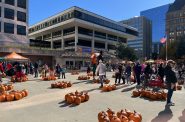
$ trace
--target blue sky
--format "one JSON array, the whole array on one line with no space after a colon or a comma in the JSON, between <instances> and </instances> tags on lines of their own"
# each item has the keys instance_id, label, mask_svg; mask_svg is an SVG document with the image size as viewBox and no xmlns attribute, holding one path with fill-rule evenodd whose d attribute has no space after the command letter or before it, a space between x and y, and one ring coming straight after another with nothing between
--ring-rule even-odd
<instances>
[{"instance_id":1,"label":"blue sky","mask_svg":"<svg viewBox=\"0 0 185 122\"><path fill-rule=\"evenodd\" d=\"M32 25L40 21L60 12L73 6L77 6L90 11L106 17L112 19L116 21L118 21L130 18L135 16L139 16L140 12L141 11L145 10L159 6L174 2L174 0L28 0L30 1L29 8L29 25Z\"/></svg>"}]
</instances>

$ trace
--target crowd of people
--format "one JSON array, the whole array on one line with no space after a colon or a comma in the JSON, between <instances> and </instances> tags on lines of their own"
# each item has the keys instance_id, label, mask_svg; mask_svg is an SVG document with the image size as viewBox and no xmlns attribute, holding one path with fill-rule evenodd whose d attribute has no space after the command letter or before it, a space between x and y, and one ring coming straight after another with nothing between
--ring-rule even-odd
<instances>
[{"instance_id":1,"label":"crowd of people","mask_svg":"<svg viewBox=\"0 0 185 122\"><path fill-rule=\"evenodd\" d=\"M49 68L47 64L41 65L40 66L38 62L33 63L31 62L27 63L13 62L15 63L7 62L0 62L0 83L2 83L2 77L4 73L7 76L16 76L21 77L23 75L29 75L29 74L34 76L35 78L39 77L39 73L41 77L47 77L47 75L52 76L57 76L60 80L61 74L63 79L67 78L65 76L66 70L65 66L63 66L61 67L58 63L55 68L51 67L50 66Z\"/></svg>"}]
</instances>

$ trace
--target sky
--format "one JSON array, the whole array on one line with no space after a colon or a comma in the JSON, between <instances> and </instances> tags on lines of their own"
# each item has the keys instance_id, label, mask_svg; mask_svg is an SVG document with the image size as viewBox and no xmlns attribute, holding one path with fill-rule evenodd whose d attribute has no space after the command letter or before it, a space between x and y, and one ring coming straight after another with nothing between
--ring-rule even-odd
<instances>
[{"instance_id":1,"label":"sky","mask_svg":"<svg viewBox=\"0 0 185 122\"><path fill-rule=\"evenodd\" d=\"M139 16L141 11L153 8L174 2L174 0L29 0L29 25L32 25L41 21L47 18L65 10L73 6L77 6L92 12L103 16L116 21L119 21L134 17L135 16Z\"/></svg>"}]
</instances>

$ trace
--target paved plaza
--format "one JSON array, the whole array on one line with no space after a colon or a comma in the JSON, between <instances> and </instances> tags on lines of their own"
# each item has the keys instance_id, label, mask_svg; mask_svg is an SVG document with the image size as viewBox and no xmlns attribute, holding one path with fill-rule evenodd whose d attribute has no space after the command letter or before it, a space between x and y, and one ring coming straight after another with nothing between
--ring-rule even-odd
<instances>
[{"instance_id":1,"label":"paved plaza","mask_svg":"<svg viewBox=\"0 0 185 122\"><path fill-rule=\"evenodd\" d=\"M51 89L50 87L51 83L55 81L43 81L40 79L35 79L31 76L29 76L29 81L22 83L15 83L14 86L15 90L19 90L26 89L29 91L29 96L19 101L0 103L0 118L1 118L0 122L98 122L97 115L101 110L105 111L107 108L111 108L116 111L126 108L126 109L135 110L141 113L143 117L143 122L185 122L185 94L184 87L182 91L177 91L174 93L173 100L176 104L175 106L169 108L165 108L165 101L161 102L162 101L151 101L143 99L137 98L132 98L131 96L132 90L135 90L135 85L120 85L117 90L110 92L102 92L99 88L100 84L94 84L90 81L82 81L76 80L78 76L73 76L67 73L67 79L64 81L70 81L74 84L71 88L63 89ZM78 106L71 105L67 105L64 101L64 95L70 92L75 92L76 90L81 91L88 91L91 99L87 102L83 103ZM114 83L114 79L111 77L113 73L108 73L107 76L111 81L110 85ZM57 81L63 81L61 79ZM7 81L9 79L4 79Z\"/></svg>"}]
</instances>

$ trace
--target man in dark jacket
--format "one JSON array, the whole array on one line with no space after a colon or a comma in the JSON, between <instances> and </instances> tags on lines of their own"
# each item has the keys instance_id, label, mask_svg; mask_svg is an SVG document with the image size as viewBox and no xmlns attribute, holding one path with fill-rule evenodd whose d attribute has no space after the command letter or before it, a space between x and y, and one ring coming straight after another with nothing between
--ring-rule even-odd
<instances>
[{"instance_id":1,"label":"man in dark jacket","mask_svg":"<svg viewBox=\"0 0 185 122\"><path fill-rule=\"evenodd\" d=\"M140 66L139 61L135 67L135 73L136 77L137 85L141 85L140 84L141 80L140 82L141 69L141 64Z\"/></svg>"},{"instance_id":2,"label":"man in dark jacket","mask_svg":"<svg viewBox=\"0 0 185 122\"><path fill-rule=\"evenodd\" d=\"M38 67L39 67L37 62L35 62L34 66L35 78L38 77Z\"/></svg>"},{"instance_id":3,"label":"man in dark jacket","mask_svg":"<svg viewBox=\"0 0 185 122\"><path fill-rule=\"evenodd\" d=\"M171 102L172 94L173 96L173 91L175 90L177 81L176 75L174 71L173 72L171 65L170 67L170 63L169 62L165 68L166 83L168 88L167 99L167 105L170 106L174 106L175 104Z\"/></svg>"},{"instance_id":4,"label":"man in dark jacket","mask_svg":"<svg viewBox=\"0 0 185 122\"><path fill-rule=\"evenodd\" d=\"M160 64L159 68L158 69L158 74L162 81L163 81L164 75L164 71L163 64Z\"/></svg>"}]
</instances>

